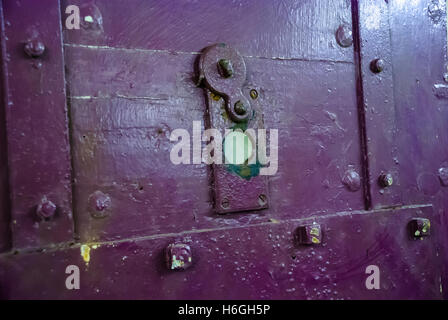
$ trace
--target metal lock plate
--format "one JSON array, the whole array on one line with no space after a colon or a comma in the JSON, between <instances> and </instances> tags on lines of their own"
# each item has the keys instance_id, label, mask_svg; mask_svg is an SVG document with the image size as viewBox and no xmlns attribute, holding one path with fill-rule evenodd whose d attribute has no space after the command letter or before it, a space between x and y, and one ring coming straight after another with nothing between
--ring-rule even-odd
<instances>
[{"instance_id":1,"label":"metal lock plate","mask_svg":"<svg viewBox=\"0 0 448 320\"><path fill-rule=\"evenodd\" d=\"M223 136L223 164L212 163L212 168L215 211L220 214L232 212L255 210L268 208L267 180L265 176L260 175L261 164L257 156L258 147L257 130L264 128L262 111L257 99L259 93L254 89L242 87L246 80L246 67L243 57L234 49L224 44L217 44L204 49L199 62L200 80L205 86L207 101L207 110L205 127L219 130ZM244 162L230 163L226 162L229 151L225 149L230 137L236 141L238 135L247 138L247 145L252 146L252 152L245 153Z\"/></svg>"}]
</instances>

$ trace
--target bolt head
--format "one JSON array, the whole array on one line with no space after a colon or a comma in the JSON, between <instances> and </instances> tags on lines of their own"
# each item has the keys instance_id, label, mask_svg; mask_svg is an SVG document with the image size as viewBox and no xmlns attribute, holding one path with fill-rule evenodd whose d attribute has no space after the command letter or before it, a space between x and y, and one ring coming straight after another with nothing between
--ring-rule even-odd
<instances>
[{"instance_id":1,"label":"bolt head","mask_svg":"<svg viewBox=\"0 0 448 320\"><path fill-rule=\"evenodd\" d=\"M353 37L352 30L350 26L346 24L341 24L336 31L336 39L338 44L342 47L349 47L352 45L353 41Z\"/></svg>"},{"instance_id":2,"label":"bolt head","mask_svg":"<svg viewBox=\"0 0 448 320\"><path fill-rule=\"evenodd\" d=\"M229 78L233 76L234 72L233 66L231 61L228 59L220 59L218 62L218 70L221 76L225 78Z\"/></svg>"},{"instance_id":3,"label":"bolt head","mask_svg":"<svg viewBox=\"0 0 448 320\"><path fill-rule=\"evenodd\" d=\"M371 71L375 73L379 73L383 71L385 66L385 63L383 59L373 59L375 60L371 61L370 66Z\"/></svg>"},{"instance_id":4,"label":"bolt head","mask_svg":"<svg viewBox=\"0 0 448 320\"><path fill-rule=\"evenodd\" d=\"M180 243L173 243L168 245L165 252L167 268L171 270L184 270L188 268L192 265L192 252L190 246L186 244Z\"/></svg>"},{"instance_id":5,"label":"bolt head","mask_svg":"<svg viewBox=\"0 0 448 320\"><path fill-rule=\"evenodd\" d=\"M393 176L389 173L384 173L386 174L381 174L378 179L380 186L385 187L390 187L393 183Z\"/></svg>"},{"instance_id":6,"label":"bolt head","mask_svg":"<svg viewBox=\"0 0 448 320\"><path fill-rule=\"evenodd\" d=\"M41 218L44 219L48 219L54 216L56 212L57 207L53 202L49 200L45 197L43 197L37 206L36 210L36 214Z\"/></svg>"},{"instance_id":7,"label":"bolt head","mask_svg":"<svg viewBox=\"0 0 448 320\"><path fill-rule=\"evenodd\" d=\"M235 112L239 115L243 115L246 114L247 110L247 108L242 101L238 101L234 104L234 108Z\"/></svg>"},{"instance_id":8,"label":"bolt head","mask_svg":"<svg viewBox=\"0 0 448 320\"><path fill-rule=\"evenodd\" d=\"M416 238L421 238L430 235L430 220L425 218L413 218L409 223L409 228L411 237Z\"/></svg>"},{"instance_id":9,"label":"bolt head","mask_svg":"<svg viewBox=\"0 0 448 320\"><path fill-rule=\"evenodd\" d=\"M313 224L301 226L297 228L295 234L295 238L296 242L300 245L317 245L321 243L322 241L322 232L320 224L315 223Z\"/></svg>"},{"instance_id":10,"label":"bolt head","mask_svg":"<svg viewBox=\"0 0 448 320\"><path fill-rule=\"evenodd\" d=\"M109 196L100 191L95 191L89 198L89 205L91 213L91 215L95 218L101 218L107 216L107 209L109 208L111 204L111 200Z\"/></svg>"},{"instance_id":11,"label":"bolt head","mask_svg":"<svg viewBox=\"0 0 448 320\"><path fill-rule=\"evenodd\" d=\"M45 46L42 41L35 39L31 39L33 40L30 40L25 44L24 49L25 53L30 57L34 58L42 56L45 51Z\"/></svg>"}]
</instances>

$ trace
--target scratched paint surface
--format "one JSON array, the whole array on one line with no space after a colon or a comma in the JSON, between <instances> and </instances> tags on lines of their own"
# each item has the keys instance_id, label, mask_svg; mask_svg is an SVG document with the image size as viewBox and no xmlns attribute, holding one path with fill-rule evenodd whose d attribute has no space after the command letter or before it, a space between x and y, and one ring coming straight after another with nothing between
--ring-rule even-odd
<instances>
[{"instance_id":1,"label":"scratched paint surface","mask_svg":"<svg viewBox=\"0 0 448 320\"><path fill-rule=\"evenodd\" d=\"M73 220L72 215L70 149L68 142L68 125L64 79L61 34L60 9L57 2L50 6L36 6L35 10L23 10L22 7L32 6L31 1L3 1L4 27L2 38L4 46L4 74L3 81L7 91L4 102L7 138L10 195L10 228L12 232L11 244L16 247L39 247L73 239ZM44 222L35 215L36 208L43 197L47 197L58 206L53 221ZM46 50L39 59L32 59L25 54L24 47L31 40L45 42ZM27 27L23 25L22 21L26 21Z\"/></svg>"},{"instance_id":2,"label":"scratched paint surface","mask_svg":"<svg viewBox=\"0 0 448 320\"><path fill-rule=\"evenodd\" d=\"M439 173L441 168L446 168L448 159L446 121L448 117L445 99L438 98L433 86L443 85L444 67L447 61L446 48L446 15L444 1L430 1L413 1L411 5L406 1L390 1L389 4L382 3L377 6L368 1L360 1L360 29L362 41L361 62L363 81L363 90L369 159L369 173L372 207L377 208L416 203L432 203L441 215L444 231L447 225L446 215L447 193ZM385 70L377 74L372 72L369 67L370 62L378 57L385 61ZM378 177L385 173L390 173L394 180L393 185L385 188L378 183ZM372 6L377 7L376 23L366 24L365 20L372 20ZM440 234L440 241L446 243L446 235ZM446 250L442 250L441 254L446 261ZM446 281L444 272L442 281Z\"/></svg>"},{"instance_id":3,"label":"scratched paint surface","mask_svg":"<svg viewBox=\"0 0 448 320\"><path fill-rule=\"evenodd\" d=\"M348 63L287 61L247 58L248 77L247 92L254 86L260 88L259 100L265 111L265 128L278 128L281 147L279 151L279 171L270 181L271 209L261 214L256 212L217 217L212 210L208 169L206 165L174 166L169 159L169 152L173 145L169 140L169 132L177 128L192 130L192 121L203 121L206 108L203 89L194 87L194 55L177 55L154 52L127 52L122 50L81 48L68 46L66 50L67 75L70 86L70 97L73 131L73 159L76 182L74 190L79 202L77 228L83 240L111 239L126 236L171 232L213 226L254 222L271 218L296 217L308 216L317 210L324 212L363 208L362 192L350 192L341 182L341 178L349 166L360 169L358 135L356 124L355 81L342 81L353 74L353 65ZM108 219L93 220L88 212L87 199L96 189L111 195L113 212ZM313 81L314 73L327 72L324 81ZM163 64L170 67L162 69L156 67ZM278 83L277 78L283 78L284 82Z\"/></svg>"},{"instance_id":4,"label":"scratched paint surface","mask_svg":"<svg viewBox=\"0 0 448 320\"><path fill-rule=\"evenodd\" d=\"M65 140L63 154L35 155L36 166L23 162L21 171L10 165L13 174L33 175L48 166L38 163L57 161L59 168L53 176L61 185L47 182L28 189L25 203L20 203L32 216L34 200L42 195L42 188L60 196L57 204L72 202L75 235L71 235L72 222L55 219L39 224L46 233L14 228L12 237L1 236L0 248L13 244L13 249L0 254L0 298L85 298L232 299L441 299L446 293L447 197L439 169L447 165L446 102L433 93L433 84L441 84L447 60L445 47L446 9L428 10L429 1L414 1L405 7L400 0L374 4L370 1L187 1L61 1L61 9L53 1L39 13L32 8L37 5L30 0L18 2L38 15L64 9L67 4L81 5L82 30L63 30L58 47L49 40L47 56L41 63L66 67L55 70L51 79L62 88L42 97L41 83L31 76L23 92L18 77L33 68L33 61L10 48L19 48L23 30L37 28L36 22L22 28L10 21L10 38L6 43L7 30L1 34L13 62L6 65L17 72L6 78L24 117L5 131L13 154L9 159L30 159L15 150L20 132L30 127L32 133L42 133L32 125L49 117L27 112L29 97L42 98L44 103L56 104L58 130L44 130L46 139L66 139L65 133L70 129L70 144ZM209 167L202 165L174 166L169 159L169 133L178 127L191 131L192 120L204 120L206 101L203 88L196 87L195 63L203 47L223 41L241 51L247 66L247 77L243 90L248 98L251 88L258 91L257 101L263 109L265 127L279 129L279 172L269 179L270 209L220 216L213 212ZM193 266L183 271L167 270L164 249L172 242L182 242L191 246ZM294 235L298 227L315 222L321 225L323 236L320 245L298 246ZM351 25L353 19L363 42L347 48L338 46L334 31L343 23ZM418 241L409 237L408 223L414 216L431 219L431 236ZM372 263L381 267L383 291L365 289L365 267ZM78 292L64 289L66 265L79 265L83 284ZM383 73L371 74L368 66L372 58L383 57L387 64ZM394 186L380 189L376 177L386 170L393 174ZM39 144L23 137L24 145L38 150ZM11 194L23 192L21 184L12 184ZM52 15L46 23L61 24L61 17ZM11 14L12 4L2 6ZM408 37L409 29L414 29L415 37ZM65 119L66 101L70 125ZM418 63L423 56L428 63ZM30 223L23 214L23 224Z\"/></svg>"},{"instance_id":5,"label":"scratched paint surface","mask_svg":"<svg viewBox=\"0 0 448 320\"><path fill-rule=\"evenodd\" d=\"M277 47L261 45L247 47L243 37L236 39L232 36L235 30L215 27L213 35L207 35L204 27L195 41L183 41L182 32L174 30L172 34L179 41L169 41L160 37L143 45L140 38L155 28L177 28L171 24L157 24L155 20L149 25L139 25L144 29L133 39L117 35L108 41L108 25L121 4L115 3L110 7L99 1L96 5L102 15L102 27L71 33L66 31L65 53L70 107L72 120L72 145L74 172L76 180L74 189L78 203L76 230L82 240L86 241L124 238L141 235L183 231L191 229L255 223L273 218L311 216L317 209L322 213L363 207L362 193L351 194L341 183L341 178L348 167L360 168L358 140L354 71L352 50L336 46L333 33L322 32L330 46L333 57L329 59L326 51L315 52L307 45L301 44L291 47L289 42ZM196 87L194 64L198 57L196 53L212 43L211 36L234 43L245 56L248 72L245 88L247 94L253 87L260 88L258 100L265 110L265 128L279 128L280 154L279 172L270 182L272 209L261 213L247 213L221 217L213 213L209 170L206 165L174 166L169 160L169 151L173 145L168 139L170 131L180 127L191 131L192 121L203 121L206 108L203 89ZM295 10L301 15L323 15L323 19L314 32L328 28L327 21L336 28L350 13L350 7L342 2L335 4L335 11L330 14L319 5L298 6ZM87 199L97 189L112 196L111 214L107 219L95 220L91 218ZM142 16L141 9L156 20L159 12L166 12L165 4L144 5L137 1L129 14ZM223 10L215 10L208 5L201 10L206 14L221 18L226 5L216 2ZM267 2L262 6L251 4L254 9L272 15L272 4ZM286 24L278 27L292 40L295 34ZM280 49L271 59L262 58L270 47ZM317 73L325 73L325 78L318 81L313 77ZM172 11L172 15L180 15L179 6ZM192 24L189 28L191 33L198 32ZM314 34L308 38L317 44ZM253 23L259 25L259 20L254 18ZM277 56L300 58L296 60Z\"/></svg>"},{"instance_id":6,"label":"scratched paint surface","mask_svg":"<svg viewBox=\"0 0 448 320\"><path fill-rule=\"evenodd\" d=\"M76 4L81 5L81 13L90 14L97 8L101 14L93 23L85 27L91 32L71 32L66 30L64 34L67 43L99 46L141 49L171 50L177 52L198 52L206 46L221 42L228 43L238 48L243 55L266 57L301 58L313 58L352 62L352 51L339 48L334 37L334 32L342 21L350 24L350 2L345 0L329 1L324 0L306 1L281 0L277 1L238 0L230 3L226 0L205 1L183 0L154 1L138 0L122 1L118 0L85 2L80 0L62 1L63 5ZM128 19L121 17L134 17Z\"/></svg>"},{"instance_id":7,"label":"scratched paint surface","mask_svg":"<svg viewBox=\"0 0 448 320\"><path fill-rule=\"evenodd\" d=\"M0 296L13 298L22 297L25 291L30 298L86 299L113 298L139 299L146 298L161 299L239 299L243 297L258 299L395 299L440 299L440 272L434 272L437 252L433 241L429 238L423 241L410 239L405 229L396 227L417 214L433 218L431 206L393 211L355 212L313 219L321 224L324 236L322 246L297 246L294 241L294 231L303 221L293 221L262 224L249 227L219 229L143 239L105 243L95 249L90 249L87 265L85 256L81 256L79 247L64 250L7 257L4 261L5 268L0 269L0 279L4 284ZM163 250L167 245L176 240L189 244L193 251L193 266L183 272L169 271L163 263ZM42 291L40 278L51 279L56 283L65 283L65 273L58 267L74 263L80 267L82 283L80 290L67 290L58 286L51 286ZM377 264L382 271L382 290L367 290L364 285L365 279L365 268L371 264ZM40 264L41 268L34 268L23 274L23 267L31 262ZM399 255L402 259L393 259Z\"/></svg>"}]
</instances>

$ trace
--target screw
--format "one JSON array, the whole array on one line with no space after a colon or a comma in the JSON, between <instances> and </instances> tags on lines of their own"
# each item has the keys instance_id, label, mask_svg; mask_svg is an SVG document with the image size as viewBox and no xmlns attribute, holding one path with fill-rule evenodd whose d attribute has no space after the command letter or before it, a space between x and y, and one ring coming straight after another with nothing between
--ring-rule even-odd
<instances>
[{"instance_id":1,"label":"screw","mask_svg":"<svg viewBox=\"0 0 448 320\"><path fill-rule=\"evenodd\" d=\"M45 50L45 46L40 40L34 39L32 40L30 40L25 44L24 49L25 53L30 57L35 58L42 56Z\"/></svg>"},{"instance_id":2,"label":"screw","mask_svg":"<svg viewBox=\"0 0 448 320\"><path fill-rule=\"evenodd\" d=\"M383 59L373 59L375 60L371 61L370 66L371 71L375 73L379 73L383 71L384 69L385 63Z\"/></svg>"},{"instance_id":3,"label":"screw","mask_svg":"<svg viewBox=\"0 0 448 320\"><path fill-rule=\"evenodd\" d=\"M235 112L239 115L243 115L246 114L247 110L246 106L239 100L234 104L234 108Z\"/></svg>"},{"instance_id":4,"label":"screw","mask_svg":"<svg viewBox=\"0 0 448 320\"><path fill-rule=\"evenodd\" d=\"M95 191L89 198L89 203L91 211L92 216L95 218L101 218L107 216L106 209L110 208L111 201L110 197L100 191Z\"/></svg>"},{"instance_id":5,"label":"screw","mask_svg":"<svg viewBox=\"0 0 448 320\"><path fill-rule=\"evenodd\" d=\"M36 209L36 213L40 218L44 219L48 219L54 216L54 215L56 211L57 207L52 201L48 200L46 196L44 196L41 200Z\"/></svg>"},{"instance_id":6,"label":"screw","mask_svg":"<svg viewBox=\"0 0 448 320\"><path fill-rule=\"evenodd\" d=\"M351 27L345 24L341 24L336 31L336 39L338 44L342 47L348 47L352 45L353 41L353 37Z\"/></svg>"},{"instance_id":7,"label":"screw","mask_svg":"<svg viewBox=\"0 0 448 320\"><path fill-rule=\"evenodd\" d=\"M257 90L253 89L250 91L250 97L255 100L256 99L258 98L258 94Z\"/></svg>"},{"instance_id":8,"label":"screw","mask_svg":"<svg viewBox=\"0 0 448 320\"><path fill-rule=\"evenodd\" d=\"M388 187L392 185L393 183L393 176L389 173L384 173L386 174L381 174L378 179L380 186L384 187Z\"/></svg>"},{"instance_id":9,"label":"screw","mask_svg":"<svg viewBox=\"0 0 448 320\"><path fill-rule=\"evenodd\" d=\"M174 243L168 245L165 252L166 264L168 269L173 270L184 270L188 268L192 265L192 254L190 246L186 244L180 243Z\"/></svg>"},{"instance_id":10,"label":"screw","mask_svg":"<svg viewBox=\"0 0 448 320\"><path fill-rule=\"evenodd\" d=\"M231 61L227 59L220 59L218 62L218 70L222 77L223 76L224 78L228 78L233 76L234 70Z\"/></svg>"},{"instance_id":11,"label":"screw","mask_svg":"<svg viewBox=\"0 0 448 320\"><path fill-rule=\"evenodd\" d=\"M266 195L262 194L260 194L258 198L258 202L260 206L262 206L266 205L267 201L267 199Z\"/></svg>"}]
</instances>

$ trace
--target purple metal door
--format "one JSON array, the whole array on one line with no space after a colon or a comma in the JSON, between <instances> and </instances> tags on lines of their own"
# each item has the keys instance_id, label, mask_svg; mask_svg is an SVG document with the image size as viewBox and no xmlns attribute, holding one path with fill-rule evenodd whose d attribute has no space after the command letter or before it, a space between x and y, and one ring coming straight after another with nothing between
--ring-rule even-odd
<instances>
[{"instance_id":1,"label":"purple metal door","mask_svg":"<svg viewBox=\"0 0 448 320\"><path fill-rule=\"evenodd\" d=\"M0 149L0 297L14 298L273 299L442 299L446 282L448 151L446 98L448 90L446 4L437 0L398 1L339 0L335 1L197 1L97 0L86 3L80 0L47 1L2 1L2 94ZM173 164L169 157L175 143L169 137L177 128L193 132L193 122L199 121L203 132L212 118L220 125L241 127L225 107L228 98L212 89L208 78L199 85L198 61L207 47L221 43L239 52L246 68L238 95L257 110L256 117L267 131L278 129L278 171L267 178L266 194L258 195L257 173L243 174L241 169L218 176L205 164ZM225 210L217 210L217 192L230 193L233 186L238 192L238 207L232 211L233 202L225 203ZM80 289L70 291L65 285L70 264L80 268ZM366 269L373 265L380 270L380 289L368 289ZM66 27L72 12L68 6L79 8L80 29ZM238 64L230 58L225 67L231 80L239 74ZM233 184L223 192L217 179ZM246 202L260 203L260 208L240 204Z\"/></svg>"}]
</instances>

